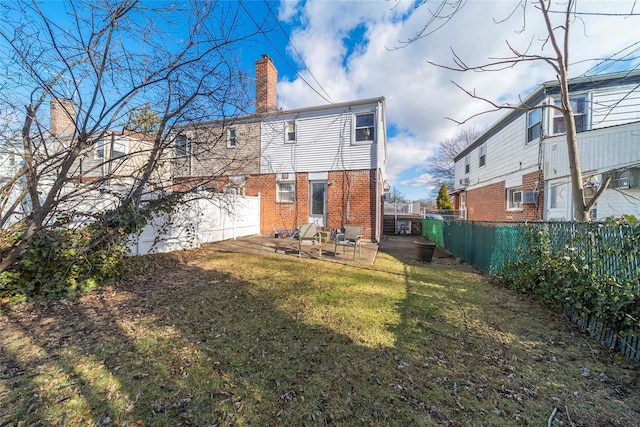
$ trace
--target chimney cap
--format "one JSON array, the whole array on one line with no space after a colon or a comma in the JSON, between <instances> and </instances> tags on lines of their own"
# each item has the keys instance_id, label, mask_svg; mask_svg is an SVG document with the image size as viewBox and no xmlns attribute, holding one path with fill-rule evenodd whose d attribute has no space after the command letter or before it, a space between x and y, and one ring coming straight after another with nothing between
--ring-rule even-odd
<instances>
[{"instance_id":1,"label":"chimney cap","mask_svg":"<svg viewBox=\"0 0 640 427\"><path fill-rule=\"evenodd\" d=\"M270 59L268 55L263 53L261 56L262 56L262 59Z\"/></svg>"}]
</instances>

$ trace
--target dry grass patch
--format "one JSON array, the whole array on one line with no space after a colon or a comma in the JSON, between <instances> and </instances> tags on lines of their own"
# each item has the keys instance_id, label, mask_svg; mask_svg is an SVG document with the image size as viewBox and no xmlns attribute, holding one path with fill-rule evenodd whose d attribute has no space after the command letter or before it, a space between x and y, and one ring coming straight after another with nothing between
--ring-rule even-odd
<instances>
[{"instance_id":1,"label":"dry grass patch","mask_svg":"<svg viewBox=\"0 0 640 427\"><path fill-rule=\"evenodd\" d=\"M0 425L334 425L545 425L553 409L558 407L557 420L575 426L637 425L640 414L638 366L610 353L576 331L560 317L524 297L488 283L482 276L458 267L431 267L381 254L373 267L348 266L307 259L222 253L210 249L182 253L181 257L160 256L136 260L142 271L119 286L49 305L5 309L0 320Z\"/></svg>"}]
</instances>

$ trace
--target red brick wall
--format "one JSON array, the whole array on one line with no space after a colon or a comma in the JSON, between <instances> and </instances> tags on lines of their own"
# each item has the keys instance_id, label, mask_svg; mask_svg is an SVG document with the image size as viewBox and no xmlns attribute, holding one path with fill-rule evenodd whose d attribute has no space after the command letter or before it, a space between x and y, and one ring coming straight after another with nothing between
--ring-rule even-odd
<instances>
[{"instance_id":1,"label":"red brick wall","mask_svg":"<svg viewBox=\"0 0 640 427\"><path fill-rule=\"evenodd\" d=\"M542 170L528 174L523 177L523 190L532 190L536 189L536 181L538 181L537 189L539 189L538 204L522 204L522 210L507 210L507 191L503 182L489 185L476 189L470 190L466 192L467 219L477 221L524 221L543 219L543 202L544 198L543 189L543 179Z\"/></svg>"},{"instance_id":2,"label":"red brick wall","mask_svg":"<svg viewBox=\"0 0 640 427\"><path fill-rule=\"evenodd\" d=\"M380 202L376 196L376 170L361 170L357 171L337 171L329 172L328 181L333 183L328 186L327 201L327 229L341 228L346 224L352 224L363 225L363 239L370 240L375 239L375 232L376 204ZM251 196L261 193L261 234L272 235L276 229L293 229L308 221L309 211L309 182L307 173L297 173L296 178L296 197L293 203L276 203L276 175L268 174L251 176L247 182L245 188L246 195Z\"/></svg>"}]
</instances>

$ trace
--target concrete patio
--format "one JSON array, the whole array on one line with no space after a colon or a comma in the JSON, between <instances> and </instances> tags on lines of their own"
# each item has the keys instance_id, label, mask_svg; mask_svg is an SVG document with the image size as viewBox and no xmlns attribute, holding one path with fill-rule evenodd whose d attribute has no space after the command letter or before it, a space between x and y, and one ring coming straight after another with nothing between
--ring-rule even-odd
<instances>
[{"instance_id":1,"label":"concrete patio","mask_svg":"<svg viewBox=\"0 0 640 427\"><path fill-rule=\"evenodd\" d=\"M380 243L362 242L361 254L357 255L353 261L353 253L348 247L343 254L340 246L335 253L335 244L331 241L325 242L321 245L308 243L302 246L301 257L333 262L352 264L365 264L370 265L375 263L378 252L383 252L407 262L415 262L415 254L414 241L424 241L421 236L406 236L392 235L383 237ZM241 253L252 253L261 255L298 257L298 240L293 238L276 238L272 236L265 236L256 235L206 244L205 246L214 250L222 252ZM458 263L457 259L452 257L446 250L438 247L435 251L431 265L451 264Z\"/></svg>"}]
</instances>

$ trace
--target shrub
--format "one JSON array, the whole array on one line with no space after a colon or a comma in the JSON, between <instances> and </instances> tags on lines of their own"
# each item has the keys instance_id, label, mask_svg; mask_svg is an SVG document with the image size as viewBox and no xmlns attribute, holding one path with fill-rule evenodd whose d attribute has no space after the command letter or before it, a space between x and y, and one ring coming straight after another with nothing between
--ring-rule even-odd
<instances>
[{"instance_id":1,"label":"shrub","mask_svg":"<svg viewBox=\"0 0 640 427\"><path fill-rule=\"evenodd\" d=\"M560 309L573 310L597 320L605 327L618 332L636 332L640 330L640 286L638 282L638 254L640 246L640 227L634 217L626 217L621 220L610 219L606 225L598 224L589 225L588 232L576 233L562 245L553 245L549 236L549 228L545 225L536 225L529 228L526 234L526 242L517 260L507 263L496 279L512 288L531 293ZM621 235L619 245L610 245L603 241L604 233L617 232ZM579 229L586 230L587 226Z\"/></svg>"}]
</instances>

